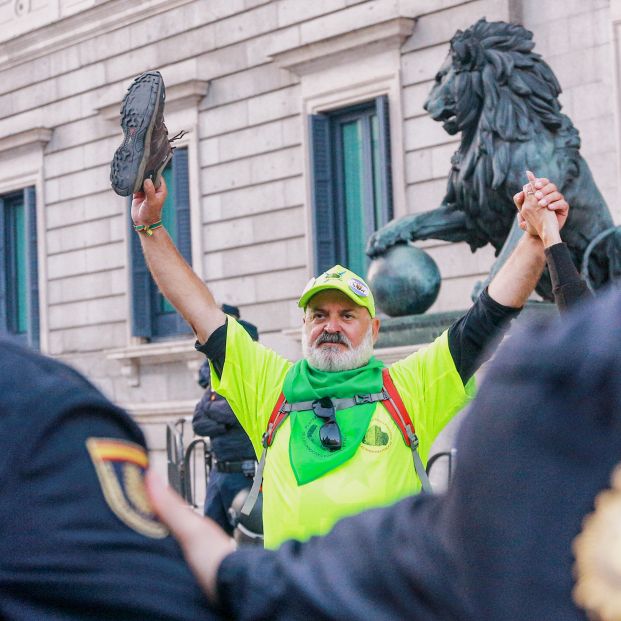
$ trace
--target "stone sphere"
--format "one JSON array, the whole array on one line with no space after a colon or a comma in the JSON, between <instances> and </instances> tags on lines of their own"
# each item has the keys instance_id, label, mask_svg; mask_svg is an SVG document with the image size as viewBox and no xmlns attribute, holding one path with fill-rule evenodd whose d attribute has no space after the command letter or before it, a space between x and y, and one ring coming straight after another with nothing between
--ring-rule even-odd
<instances>
[{"instance_id":1,"label":"stone sphere","mask_svg":"<svg viewBox=\"0 0 621 621\"><path fill-rule=\"evenodd\" d=\"M368 272L367 281L373 293L377 307L386 314L393 317L424 313L436 300L441 284L441 276L437 265L430 255L409 243L394 245L383 255L372 260Z\"/></svg>"}]
</instances>

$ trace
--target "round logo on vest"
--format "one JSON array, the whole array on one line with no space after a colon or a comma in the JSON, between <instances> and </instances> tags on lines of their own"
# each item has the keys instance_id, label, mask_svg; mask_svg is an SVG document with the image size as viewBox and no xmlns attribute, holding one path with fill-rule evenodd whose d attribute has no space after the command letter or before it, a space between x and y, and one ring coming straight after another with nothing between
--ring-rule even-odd
<instances>
[{"instance_id":1,"label":"round logo on vest","mask_svg":"<svg viewBox=\"0 0 621 621\"><path fill-rule=\"evenodd\" d=\"M375 453L383 452L391 446L393 439L393 429L382 421L373 418L370 423L366 433L361 443L360 448Z\"/></svg>"}]
</instances>

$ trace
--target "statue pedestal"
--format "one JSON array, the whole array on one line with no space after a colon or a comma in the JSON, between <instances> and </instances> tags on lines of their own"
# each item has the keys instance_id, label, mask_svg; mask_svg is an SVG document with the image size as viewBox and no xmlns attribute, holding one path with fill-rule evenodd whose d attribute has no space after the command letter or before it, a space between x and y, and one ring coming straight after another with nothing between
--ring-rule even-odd
<instances>
[{"instance_id":1,"label":"statue pedestal","mask_svg":"<svg viewBox=\"0 0 621 621\"><path fill-rule=\"evenodd\" d=\"M374 355L388 365L406 357L418 349L430 343L462 316L465 311L447 312L389 318L382 318L379 336ZM515 327L531 322L558 316L558 310L554 304L546 302L529 302L512 325L509 334ZM430 455L450 452L455 443L455 436L467 410L462 410L437 437L432 446ZM446 489L448 478L448 460L443 456L431 470L430 477L433 488L438 492ZM485 371L483 369L477 372L478 384ZM453 454L453 458L459 459L459 455ZM493 364L493 359L485 364Z\"/></svg>"},{"instance_id":2,"label":"statue pedestal","mask_svg":"<svg viewBox=\"0 0 621 621\"><path fill-rule=\"evenodd\" d=\"M463 315L467 311L451 311L445 312L382 318L379 336L375 350L375 355L387 365L403 358L431 342ZM558 310L554 304L546 302L528 302L523 310L512 325L522 325L532 321L558 316Z\"/></svg>"}]
</instances>

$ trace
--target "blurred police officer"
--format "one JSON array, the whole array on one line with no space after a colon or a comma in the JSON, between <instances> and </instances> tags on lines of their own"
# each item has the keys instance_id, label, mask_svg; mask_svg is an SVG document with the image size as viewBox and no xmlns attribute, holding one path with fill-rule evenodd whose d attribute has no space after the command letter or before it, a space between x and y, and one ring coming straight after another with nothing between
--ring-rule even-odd
<instances>
[{"instance_id":1,"label":"blurred police officer","mask_svg":"<svg viewBox=\"0 0 621 621\"><path fill-rule=\"evenodd\" d=\"M256 465L254 450L249 438L226 400L211 389L211 383L209 362L206 360L200 368L198 382L206 391L196 406L192 423L195 434L209 437L211 441L212 465L209 477L204 511L205 515L215 520L229 535L233 534L234 525L238 520L232 517L230 510L234 499L240 491L251 487ZM226 314L234 317L239 321L254 340L258 340L258 330L254 325L240 319L239 309L235 306L223 304L222 309Z\"/></svg>"},{"instance_id":2,"label":"blurred police officer","mask_svg":"<svg viewBox=\"0 0 621 621\"><path fill-rule=\"evenodd\" d=\"M68 621L81 619L126 621L141 619L174 621L216 618L187 567L174 540L152 514L142 479L148 460L144 437L136 424L73 369L0 338L0 525L0 619L11 621L56 620Z\"/></svg>"}]
</instances>

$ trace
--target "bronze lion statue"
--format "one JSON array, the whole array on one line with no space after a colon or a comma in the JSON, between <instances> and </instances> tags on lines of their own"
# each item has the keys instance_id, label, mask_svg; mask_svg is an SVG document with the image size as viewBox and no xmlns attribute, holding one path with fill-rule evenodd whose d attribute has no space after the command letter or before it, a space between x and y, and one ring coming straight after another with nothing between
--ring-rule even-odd
<instances>
[{"instance_id":1,"label":"bronze lion statue","mask_svg":"<svg viewBox=\"0 0 621 621\"><path fill-rule=\"evenodd\" d=\"M507 257L522 233L517 225L516 210L511 197L525 184L525 169L533 170L538 177L546 177L556 183L570 205L570 214L563 231L563 238L569 247L573 259L579 270L590 242L614 226L611 215L585 160L581 157L579 133L562 110L558 98L561 88L553 72L541 56L533 51L532 33L519 25L482 19L465 31L458 31L451 40L448 58L437 73L434 85L424 105L425 110L452 135L461 132L461 144L452 157L446 195L438 208L392 221L371 236L367 252L371 257L381 255L394 244L431 238L455 242L467 242L473 252L489 243L495 248L497 258L491 276ZM595 289L621 274L621 236L617 230L589 249L588 276ZM545 272L536 290L545 299L552 299L549 275Z\"/></svg>"}]
</instances>

